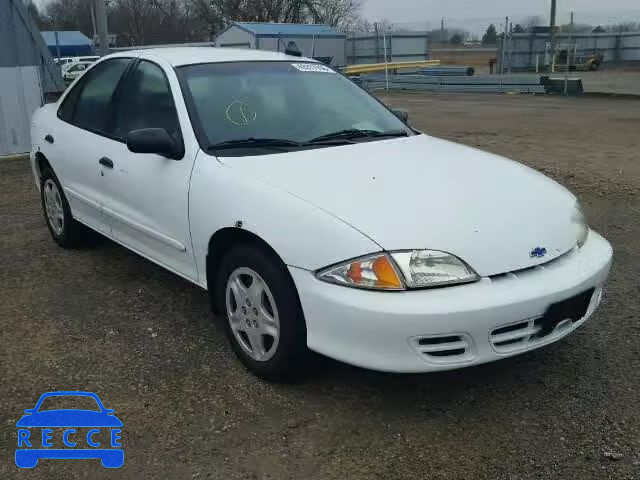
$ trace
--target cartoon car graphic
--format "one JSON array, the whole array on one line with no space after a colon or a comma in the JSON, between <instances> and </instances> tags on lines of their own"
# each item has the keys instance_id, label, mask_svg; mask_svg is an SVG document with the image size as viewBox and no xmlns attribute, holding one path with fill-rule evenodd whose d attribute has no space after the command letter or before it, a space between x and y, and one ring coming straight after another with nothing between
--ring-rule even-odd
<instances>
[{"instance_id":1,"label":"cartoon car graphic","mask_svg":"<svg viewBox=\"0 0 640 480\"><path fill-rule=\"evenodd\" d=\"M124 462L124 454L123 449L113 447L120 447L120 427L124 425L114 414L114 409L106 409L99 398L95 393L80 391L45 392L40 398L33 409L27 409L24 416L17 422L18 432L18 447L28 447L15 449L15 464L21 468L34 468L40 458L53 459L100 459L103 466L107 468L120 468ZM43 402L50 397L89 397L95 400L99 410L74 409L58 409L39 411ZM106 428L111 429L111 448L99 448L100 442L94 441L94 435L100 434L100 428ZM63 435L64 445L72 448L52 448L51 437L52 428L66 428ZM91 427L86 436L87 445L95 448L73 448L81 442L79 434L76 442L71 440L72 436L76 436L76 427ZM37 432L28 429L33 427L43 428L41 442L39 436L30 434ZM40 446L45 448L36 448Z\"/></svg>"}]
</instances>

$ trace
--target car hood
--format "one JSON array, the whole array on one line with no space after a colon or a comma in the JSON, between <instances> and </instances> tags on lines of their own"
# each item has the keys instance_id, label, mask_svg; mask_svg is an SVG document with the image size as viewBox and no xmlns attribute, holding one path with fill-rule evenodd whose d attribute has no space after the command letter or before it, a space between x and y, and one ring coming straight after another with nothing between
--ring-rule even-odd
<instances>
[{"instance_id":1,"label":"car hood","mask_svg":"<svg viewBox=\"0 0 640 480\"><path fill-rule=\"evenodd\" d=\"M117 416L95 411L66 409L60 409L34 413L29 415L25 415L17 422L16 426L21 427L120 427L124 424L116 417Z\"/></svg>"},{"instance_id":2,"label":"car hood","mask_svg":"<svg viewBox=\"0 0 640 480\"><path fill-rule=\"evenodd\" d=\"M475 149L425 135L409 137L282 154L248 157L226 157L219 160L235 169L305 200L348 223L386 250L413 249L430 249L446 251L464 260L483 277L526 268L549 261L576 246L576 230L572 222L576 199L570 192L545 176L516 162ZM541 258L531 256L532 250L538 247L546 249L546 255Z\"/></svg>"}]
</instances>

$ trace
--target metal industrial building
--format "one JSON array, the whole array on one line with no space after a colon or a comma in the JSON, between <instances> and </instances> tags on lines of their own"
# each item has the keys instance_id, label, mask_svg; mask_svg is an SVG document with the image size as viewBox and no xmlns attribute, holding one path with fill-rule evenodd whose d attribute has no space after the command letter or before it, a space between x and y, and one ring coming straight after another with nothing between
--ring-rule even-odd
<instances>
[{"instance_id":1,"label":"metal industrial building","mask_svg":"<svg viewBox=\"0 0 640 480\"><path fill-rule=\"evenodd\" d=\"M32 113L44 103L45 94L62 92L65 87L59 68L55 65L46 44L22 0L1 0L0 5L0 67L0 155L29 152L30 148L29 128Z\"/></svg>"},{"instance_id":2,"label":"metal industrial building","mask_svg":"<svg viewBox=\"0 0 640 480\"><path fill-rule=\"evenodd\" d=\"M304 56L314 58L332 66L342 66L346 65L345 53L346 49L346 35L326 25L306 24L264 23L244 22L234 22L228 28L218 35L214 42L215 46L220 47L247 48L283 52L292 40Z\"/></svg>"},{"instance_id":3,"label":"metal industrial building","mask_svg":"<svg viewBox=\"0 0 640 480\"><path fill-rule=\"evenodd\" d=\"M94 49L91 40L81 32L77 31L42 31L41 33L51 53L55 57L70 57L94 55Z\"/></svg>"},{"instance_id":4,"label":"metal industrial building","mask_svg":"<svg viewBox=\"0 0 640 480\"><path fill-rule=\"evenodd\" d=\"M562 58L567 58L566 50L572 50L580 54L597 53L602 55L604 63L614 63L618 64L634 62L640 62L640 32L616 33L609 32L605 33L561 33L555 38L558 46L558 57L555 63L562 63ZM534 69L537 61L539 66L549 65L551 61L549 52L550 38L549 33L522 33L511 35L507 40L504 51L505 55L505 66L515 70Z\"/></svg>"},{"instance_id":5,"label":"metal industrial building","mask_svg":"<svg viewBox=\"0 0 640 480\"><path fill-rule=\"evenodd\" d=\"M351 34L347 40L347 64L363 64L380 63L385 61L385 55L387 60L392 62L413 61L419 61L429 59L429 32L390 31L383 33L364 32Z\"/></svg>"}]
</instances>

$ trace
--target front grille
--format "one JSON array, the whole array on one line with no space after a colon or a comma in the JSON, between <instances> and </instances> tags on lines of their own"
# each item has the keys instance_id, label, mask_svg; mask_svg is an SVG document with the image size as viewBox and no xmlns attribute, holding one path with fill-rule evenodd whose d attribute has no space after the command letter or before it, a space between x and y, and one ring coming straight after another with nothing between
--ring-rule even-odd
<instances>
[{"instance_id":1,"label":"front grille","mask_svg":"<svg viewBox=\"0 0 640 480\"><path fill-rule=\"evenodd\" d=\"M448 335L428 336L415 337L411 339L412 348L422 357L426 360L432 363L447 364L463 363L472 360L475 356L475 351L471 338L465 334L446 334Z\"/></svg>"},{"instance_id":2,"label":"front grille","mask_svg":"<svg viewBox=\"0 0 640 480\"><path fill-rule=\"evenodd\" d=\"M490 332L489 339L491 345L496 352L501 353L511 353L515 351L530 348L552 337L556 337L570 330L582 322L585 318L589 316L597 306L601 298L602 292L599 288L595 293L592 289L583 293L588 304L579 317L574 319L568 318L561 321L554 322L553 328L549 328L544 316L540 316L521 321L503 325L497 327Z\"/></svg>"},{"instance_id":3,"label":"front grille","mask_svg":"<svg viewBox=\"0 0 640 480\"><path fill-rule=\"evenodd\" d=\"M499 282L505 280L523 279L530 275L549 269L559 268L574 255L576 250L572 249L559 256L537 265L499 274L489 276L492 282Z\"/></svg>"}]
</instances>

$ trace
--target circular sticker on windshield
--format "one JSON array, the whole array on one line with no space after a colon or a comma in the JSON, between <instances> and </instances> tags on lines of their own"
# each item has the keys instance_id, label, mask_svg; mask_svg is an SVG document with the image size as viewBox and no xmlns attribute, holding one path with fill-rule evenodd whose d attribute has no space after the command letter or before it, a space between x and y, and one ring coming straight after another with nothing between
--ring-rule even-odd
<instances>
[{"instance_id":1,"label":"circular sticker on windshield","mask_svg":"<svg viewBox=\"0 0 640 480\"><path fill-rule=\"evenodd\" d=\"M226 116L229 121L234 124L242 127L247 126L255 121L257 116L257 113L253 107L246 103L241 101L235 101L226 107Z\"/></svg>"}]
</instances>

